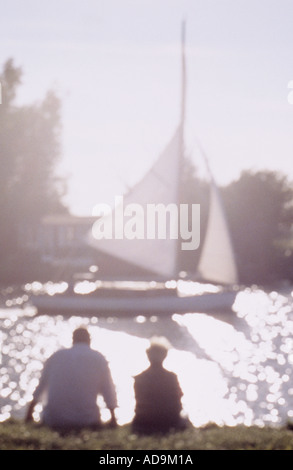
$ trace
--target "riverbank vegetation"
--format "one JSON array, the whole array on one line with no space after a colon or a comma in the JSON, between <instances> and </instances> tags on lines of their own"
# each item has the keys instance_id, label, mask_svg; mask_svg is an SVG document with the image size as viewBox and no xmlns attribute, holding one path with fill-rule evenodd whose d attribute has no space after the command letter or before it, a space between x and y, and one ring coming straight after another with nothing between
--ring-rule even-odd
<instances>
[{"instance_id":1,"label":"riverbank vegetation","mask_svg":"<svg viewBox=\"0 0 293 470\"><path fill-rule=\"evenodd\" d=\"M160 436L139 436L132 434L129 426L122 426L115 429L106 429L99 431L84 430L65 434L64 435L37 424L26 424L20 421L10 420L0 423L0 450L7 450L178 450L293 450L293 432L290 426L282 427L260 427L254 426L248 427L241 425L234 427L225 426L221 427L211 424L201 428L192 428L182 432L178 432Z\"/></svg>"}]
</instances>

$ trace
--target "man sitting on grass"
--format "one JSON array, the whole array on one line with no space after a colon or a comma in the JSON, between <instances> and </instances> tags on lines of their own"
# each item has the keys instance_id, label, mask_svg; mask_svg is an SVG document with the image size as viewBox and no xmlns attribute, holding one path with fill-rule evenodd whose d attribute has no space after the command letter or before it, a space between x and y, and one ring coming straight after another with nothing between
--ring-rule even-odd
<instances>
[{"instance_id":1,"label":"man sitting on grass","mask_svg":"<svg viewBox=\"0 0 293 470\"><path fill-rule=\"evenodd\" d=\"M102 395L111 413L110 426L116 427L116 420L114 411L117 406L116 393L107 361L103 355L90 347L90 336L86 328L78 328L73 333L73 344L71 348L59 350L50 357L45 364L39 383L33 395L33 399L28 408L26 418L27 422L32 420L34 407L46 392L47 402L43 414L43 423L50 427L62 430L67 430L85 427L92 427L97 428L101 426L100 412L97 403L97 396Z\"/></svg>"}]
</instances>

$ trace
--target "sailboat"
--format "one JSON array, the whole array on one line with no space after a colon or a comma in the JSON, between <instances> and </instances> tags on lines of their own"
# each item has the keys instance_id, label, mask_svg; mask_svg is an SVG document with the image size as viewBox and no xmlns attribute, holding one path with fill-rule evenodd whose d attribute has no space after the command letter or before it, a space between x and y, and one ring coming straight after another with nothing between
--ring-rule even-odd
<instances>
[{"instance_id":1,"label":"sailboat","mask_svg":"<svg viewBox=\"0 0 293 470\"><path fill-rule=\"evenodd\" d=\"M165 207L178 204L180 185L180 176L184 153L185 89L185 26L183 23L182 32L182 98L180 122L170 141L154 164L141 181L136 184L123 198L122 202L113 208L112 212L97 220L100 229L102 223L112 229L116 236L95 237L94 226L88 238L88 243L99 251L131 264L134 269L141 268L152 275L159 283L152 281L146 289L138 290L136 288L125 291L118 289L114 294L112 289L108 291L109 295L101 294L101 289L90 295L79 295L74 292L51 296L41 295L34 297L33 302L39 313L57 313L63 315L105 316L110 315L158 315L178 313L197 312L211 313L231 311L236 295L235 287L238 281L237 268L229 231L217 186L210 170L206 156L202 150L210 175L210 203L207 227L196 272L196 277L205 283L212 283L218 287L211 291L202 290L199 294L179 294L176 287L176 295L171 295L166 286L171 281L178 286L179 275L178 260L179 238L175 236L163 237L150 237L138 236L136 231L133 237L125 238L117 228L112 226L113 219L117 223L125 213L124 207L130 208L139 207L142 212L136 214L135 223L145 227L145 215L149 206L163 205ZM163 289L153 288L163 285ZM135 278L132 285L136 284Z\"/></svg>"}]
</instances>

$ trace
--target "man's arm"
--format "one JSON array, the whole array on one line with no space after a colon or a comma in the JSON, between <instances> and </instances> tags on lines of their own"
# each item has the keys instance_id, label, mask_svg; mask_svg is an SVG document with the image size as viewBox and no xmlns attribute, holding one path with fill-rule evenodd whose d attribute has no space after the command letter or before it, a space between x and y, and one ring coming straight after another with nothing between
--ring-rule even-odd
<instances>
[{"instance_id":1,"label":"man's arm","mask_svg":"<svg viewBox=\"0 0 293 470\"><path fill-rule=\"evenodd\" d=\"M110 369L106 360L104 364L103 377L101 391L107 407L110 411L111 417L109 424L112 428L117 426L117 422L115 414L115 408L117 408L117 399L115 386L113 382L111 374Z\"/></svg>"},{"instance_id":2,"label":"man's arm","mask_svg":"<svg viewBox=\"0 0 293 470\"><path fill-rule=\"evenodd\" d=\"M37 402L34 398L30 403L27 410L25 418L25 422L31 422L33 419L33 414L34 408Z\"/></svg>"},{"instance_id":3,"label":"man's arm","mask_svg":"<svg viewBox=\"0 0 293 470\"><path fill-rule=\"evenodd\" d=\"M114 409L110 409L111 417L109 424L111 428L113 428L117 427L117 422L115 414L115 410Z\"/></svg>"},{"instance_id":4,"label":"man's arm","mask_svg":"<svg viewBox=\"0 0 293 470\"><path fill-rule=\"evenodd\" d=\"M48 367L49 361L48 359L44 366L40 379L39 383L36 388L33 394L33 398L31 402L29 403L25 418L25 422L29 422L33 420L33 411L41 396L45 390L47 386L48 378Z\"/></svg>"}]
</instances>

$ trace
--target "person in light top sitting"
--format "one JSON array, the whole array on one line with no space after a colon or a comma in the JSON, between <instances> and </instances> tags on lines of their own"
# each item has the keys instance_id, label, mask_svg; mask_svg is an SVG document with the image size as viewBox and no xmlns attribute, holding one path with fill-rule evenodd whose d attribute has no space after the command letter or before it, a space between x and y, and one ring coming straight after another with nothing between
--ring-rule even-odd
<instances>
[{"instance_id":1,"label":"person in light top sitting","mask_svg":"<svg viewBox=\"0 0 293 470\"><path fill-rule=\"evenodd\" d=\"M41 399L43 395L47 394L47 402L44 408L42 419L43 424L53 428L67 429L87 427L93 427L97 428L101 426L100 412L97 403L97 396L102 395L111 413L111 419L109 424L114 428L117 424L114 410L117 406L116 392L106 358L99 352L90 348L90 336L86 328L78 328L73 333L73 344L71 348L57 351L45 363L40 380L26 414L26 421L32 421L35 406Z\"/></svg>"},{"instance_id":2,"label":"person in light top sitting","mask_svg":"<svg viewBox=\"0 0 293 470\"><path fill-rule=\"evenodd\" d=\"M136 403L135 414L132 424L133 431L139 433L146 433L167 432L173 429L180 430L184 429L188 422L180 416L182 408L181 399L183 394L180 387L176 374L163 368L163 363L168 353L168 347L158 340L154 340L146 351L150 364L149 368L138 375L134 377L134 390Z\"/></svg>"}]
</instances>

